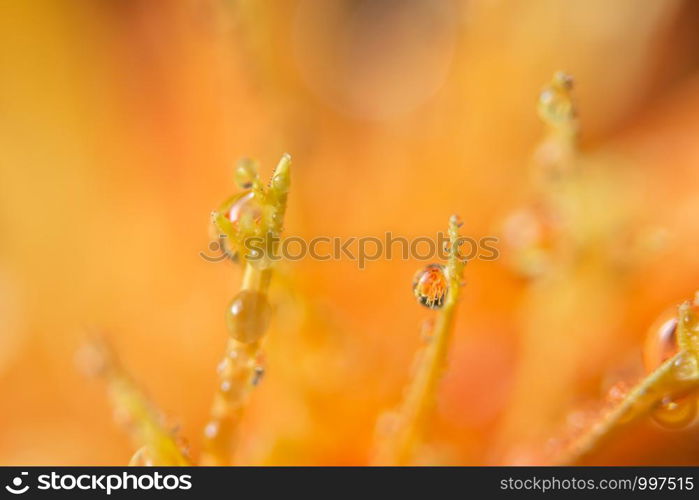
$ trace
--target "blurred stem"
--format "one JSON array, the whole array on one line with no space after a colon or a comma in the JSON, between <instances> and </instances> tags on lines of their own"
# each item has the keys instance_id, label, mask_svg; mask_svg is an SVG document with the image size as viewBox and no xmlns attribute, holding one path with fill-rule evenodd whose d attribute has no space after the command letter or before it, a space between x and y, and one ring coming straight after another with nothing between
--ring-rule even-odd
<instances>
[{"instance_id":1,"label":"blurred stem","mask_svg":"<svg viewBox=\"0 0 699 500\"><path fill-rule=\"evenodd\" d=\"M578 137L579 123L572 93L573 82L570 76L558 70L540 93L537 102L537 112L546 127L546 134L538 147L531 166L533 186L534 216L540 235L524 247L515 247L513 252L520 271L531 280L524 293L519 318L521 334L521 350L513 378L514 384L508 407L500 421L494 447L508 464L512 456L519 460L520 449L539 442L550 430L551 423L557 418L558 404L568 396L573 379L577 374L578 353L586 350L591 332L597 331L597 320L610 294L608 287L597 289L600 282L607 283L609 274L604 268L599 273L594 266L583 270L580 256L585 255L593 235L580 222L589 215L583 211L584 196L579 165ZM532 400L532 387L552 372L556 377L540 389L535 405ZM572 315L579 314L583 308L593 313L584 317L586 326L568 324ZM561 338L559 331L567 329L567 334Z\"/></svg>"},{"instance_id":2,"label":"blurred stem","mask_svg":"<svg viewBox=\"0 0 699 500\"><path fill-rule=\"evenodd\" d=\"M632 389L620 403L596 422L583 434L564 449L555 462L562 464L574 464L595 450L613 434L629 423L647 415L653 410L661 406L668 399L680 398L699 391L699 345L697 341L699 321L696 310L699 305L699 295L697 295L693 305L688 302L683 303L678 310L677 344L681 351L665 362Z\"/></svg>"},{"instance_id":3,"label":"blurred stem","mask_svg":"<svg viewBox=\"0 0 699 500\"><path fill-rule=\"evenodd\" d=\"M426 427L435 402L439 383L444 371L460 292L464 264L459 255L459 239L458 230L460 223L455 215L451 217L449 230L450 240L450 255L447 269L449 284L445 303L438 315L430 342L424 349L422 360L417 372L408 388L394 429L382 440L374 464L379 465L405 465L410 463Z\"/></svg>"},{"instance_id":4,"label":"blurred stem","mask_svg":"<svg viewBox=\"0 0 699 500\"><path fill-rule=\"evenodd\" d=\"M573 465L596 449L624 426L642 417L646 416L655 408L662 404L665 399L685 396L699 389L699 372L687 377L679 375L677 371L685 369L688 364L697 365L696 355L687 351L681 351L672 358L668 360L631 390L621 403L608 412L585 432L582 436L575 440L559 455L555 461L558 465Z\"/></svg>"},{"instance_id":5,"label":"blurred stem","mask_svg":"<svg viewBox=\"0 0 699 500\"><path fill-rule=\"evenodd\" d=\"M142 447L138 452L148 457L148 464L158 466L178 466L191 465L190 461L181 450L175 439L174 434L163 427L161 414L142 392L122 367L108 344L102 339L94 339L87 348L92 359L90 363L99 367L96 371L105 378L108 385L109 394L119 420L123 422L128 429L135 443Z\"/></svg>"}]
</instances>

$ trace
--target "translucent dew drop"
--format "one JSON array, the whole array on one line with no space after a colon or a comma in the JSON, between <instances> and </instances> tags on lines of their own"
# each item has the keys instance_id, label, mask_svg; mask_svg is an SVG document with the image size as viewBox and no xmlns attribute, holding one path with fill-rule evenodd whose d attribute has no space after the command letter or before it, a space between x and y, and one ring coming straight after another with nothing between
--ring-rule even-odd
<instances>
[{"instance_id":1,"label":"translucent dew drop","mask_svg":"<svg viewBox=\"0 0 699 500\"><path fill-rule=\"evenodd\" d=\"M418 302L422 305L431 309L440 309L444 304L448 290L448 282L445 267L439 264L430 264L416 273L413 282L413 292Z\"/></svg>"},{"instance_id":2,"label":"translucent dew drop","mask_svg":"<svg viewBox=\"0 0 699 500\"><path fill-rule=\"evenodd\" d=\"M258 178L258 174L256 162L248 158L243 158L237 163L234 174L235 181L238 186L243 189L250 189Z\"/></svg>"},{"instance_id":3,"label":"translucent dew drop","mask_svg":"<svg viewBox=\"0 0 699 500\"><path fill-rule=\"evenodd\" d=\"M243 290L232 300L226 312L226 320L230 335L236 340L243 343L251 343L259 340L266 330L271 316L271 308L265 296L261 293L247 290Z\"/></svg>"},{"instance_id":4,"label":"translucent dew drop","mask_svg":"<svg viewBox=\"0 0 699 500\"><path fill-rule=\"evenodd\" d=\"M654 421L663 428L674 429L680 429L688 426L695 420L697 413L697 401L693 398L684 398L675 400L664 400L657 408L652 411L651 415Z\"/></svg>"},{"instance_id":5,"label":"translucent dew drop","mask_svg":"<svg viewBox=\"0 0 699 500\"><path fill-rule=\"evenodd\" d=\"M673 375L680 381L695 380L699 375L699 361L696 356L691 353L684 351L675 361L673 367Z\"/></svg>"},{"instance_id":6,"label":"translucent dew drop","mask_svg":"<svg viewBox=\"0 0 699 500\"><path fill-rule=\"evenodd\" d=\"M675 314L665 313L649 330L644 344L643 355L643 360L646 371L650 373L678 352L677 339L677 329L678 321Z\"/></svg>"},{"instance_id":7,"label":"translucent dew drop","mask_svg":"<svg viewBox=\"0 0 699 500\"><path fill-rule=\"evenodd\" d=\"M260 220L262 215L262 208L255 198L255 194L251 191L243 194L233 201L227 211L226 216L233 225L238 225L243 218L248 217L253 221L256 222Z\"/></svg>"},{"instance_id":8,"label":"translucent dew drop","mask_svg":"<svg viewBox=\"0 0 699 500\"><path fill-rule=\"evenodd\" d=\"M217 240L211 243L209 248L212 252L223 250L226 256L233 261L238 261L239 244L236 239L248 236L261 223L263 215L263 206L256 197L254 191L245 191L230 198L223 203L219 210L213 212L214 223L211 229L217 231L211 235ZM230 223L230 227L222 227L215 222L219 214Z\"/></svg>"},{"instance_id":9,"label":"translucent dew drop","mask_svg":"<svg viewBox=\"0 0 699 500\"><path fill-rule=\"evenodd\" d=\"M684 318L684 325L686 337L686 348L699 353L699 293L698 291L693 302L688 305Z\"/></svg>"}]
</instances>

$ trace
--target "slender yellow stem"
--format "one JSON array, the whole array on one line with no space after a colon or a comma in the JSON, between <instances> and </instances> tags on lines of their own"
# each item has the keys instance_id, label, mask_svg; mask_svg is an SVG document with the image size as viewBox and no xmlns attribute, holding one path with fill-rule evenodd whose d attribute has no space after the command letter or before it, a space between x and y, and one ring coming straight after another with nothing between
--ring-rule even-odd
<instances>
[{"instance_id":1,"label":"slender yellow stem","mask_svg":"<svg viewBox=\"0 0 699 500\"><path fill-rule=\"evenodd\" d=\"M699 393L699 320L696 309L699 305L699 294L693 305L688 302L683 303L678 310L677 344L680 350L677 354L665 362L633 388L620 403L605 414L561 452L555 462L562 464L574 464L598 448L601 444L625 425L647 415L666 401Z\"/></svg>"},{"instance_id":2,"label":"slender yellow stem","mask_svg":"<svg viewBox=\"0 0 699 500\"><path fill-rule=\"evenodd\" d=\"M464 264L459 255L458 219L454 216L450 221L450 257L447 269L449 284L445 303L438 315L430 342L425 348L420 366L407 391L395 427L379 444L379 449L374 461L375 465L404 465L411 462L416 447L419 443L434 405L440 380L444 371L460 292Z\"/></svg>"},{"instance_id":3,"label":"slender yellow stem","mask_svg":"<svg viewBox=\"0 0 699 500\"><path fill-rule=\"evenodd\" d=\"M227 344L225 356L219 365L219 385L214 397L211 412L211 418L205 429L201 461L203 465L229 465L232 461L237 431L251 391L256 384L260 367L257 361L261 351L260 342L243 343L230 337ZM265 295L271 278L271 270L258 270L248 263L245 268L241 290L254 291Z\"/></svg>"},{"instance_id":4,"label":"slender yellow stem","mask_svg":"<svg viewBox=\"0 0 699 500\"><path fill-rule=\"evenodd\" d=\"M595 450L623 427L640 418L648 415L652 410L660 405L668 398L682 397L699 389L699 373L685 378L678 371L685 369L688 363L696 365L696 358L694 354L687 351L682 351L663 364L631 390L621 403L600 418L584 433L564 449L554 462L562 465L575 464Z\"/></svg>"},{"instance_id":5,"label":"slender yellow stem","mask_svg":"<svg viewBox=\"0 0 699 500\"><path fill-rule=\"evenodd\" d=\"M232 463L239 426L252 389L256 386L263 372L263 368L259 362L261 351L261 339L251 341L233 336L227 342L226 353L218 368L219 381L212 406L210 420L205 428L201 461L202 465L228 465ZM258 182L254 182L253 191L260 200L265 217L261 220L259 226L249 226L250 232L235 233L232 225L218 213L214 216L214 222L221 231L239 244L244 243L245 239L252 236L262 236L267 244L264 248L274 253L282 230L289 185L289 171L291 161L289 155L284 155L274 172L267 190ZM272 261L266 255L252 263L248 255L241 252L244 268L240 293L248 292L266 303L268 290L272 275ZM255 310L244 314L251 314L250 321L264 321L254 316L265 314L261 311Z\"/></svg>"}]
</instances>

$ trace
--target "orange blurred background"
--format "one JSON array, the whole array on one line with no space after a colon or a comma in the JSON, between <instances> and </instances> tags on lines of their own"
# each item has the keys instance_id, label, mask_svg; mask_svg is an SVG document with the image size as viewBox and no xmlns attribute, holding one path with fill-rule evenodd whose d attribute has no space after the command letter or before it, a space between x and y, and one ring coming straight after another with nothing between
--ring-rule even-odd
<instances>
[{"instance_id":1,"label":"orange blurred background","mask_svg":"<svg viewBox=\"0 0 699 500\"><path fill-rule=\"evenodd\" d=\"M299 236L431 235L444 230L450 213L460 213L467 236L497 235L503 219L522 204L530 191L529 159L545 131L535 112L539 90L559 68L574 75L584 155L623 186L625 218L618 230L659 226L669 235L660 255L634 263L621 278L596 269L571 282L559 312L538 322L551 326L536 336L524 334L531 285L513 275L504 259L469 263L446 375L418 463L457 464L539 463L531 449L555 436L581 405L603 398L609 379L638 369L644 333L658 315L699 289L699 225L699 4L673 0L561 1L301 0L223 0L125 1L2 2L0 12L0 464L127 464L134 447L114 422L103 385L76 370L75 353L91 326L107 330L125 365L188 440L196 457L216 381L215 368L227 340L223 311L240 284L240 269L229 263L209 264L198 255L208 247L209 211L233 191L232 165L242 155L260 159L266 177L284 151L294 159L286 232ZM239 460L253 464L366 464L370 459L377 417L398 404L420 342L420 322L434 314L416 304L409 285L420 261L378 261L359 271L356 262L305 260L282 266L273 291L277 312L265 344L267 372L247 411ZM590 458L596 464L699 464L699 428L670 432L644 420Z\"/></svg>"}]
</instances>

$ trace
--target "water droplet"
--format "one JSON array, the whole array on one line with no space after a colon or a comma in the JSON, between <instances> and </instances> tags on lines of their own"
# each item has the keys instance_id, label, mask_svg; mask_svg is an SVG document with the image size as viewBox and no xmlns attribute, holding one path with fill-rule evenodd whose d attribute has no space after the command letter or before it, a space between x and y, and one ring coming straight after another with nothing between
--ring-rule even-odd
<instances>
[{"instance_id":1,"label":"water droplet","mask_svg":"<svg viewBox=\"0 0 699 500\"><path fill-rule=\"evenodd\" d=\"M678 352L677 339L676 335L678 322L676 315L673 313L665 313L649 330L644 344L643 355L644 366L647 372L651 372L673 356Z\"/></svg>"},{"instance_id":2,"label":"water droplet","mask_svg":"<svg viewBox=\"0 0 699 500\"><path fill-rule=\"evenodd\" d=\"M258 178L257 165L255 161L248 158L243 158L237 163L234 174L236 184L243 189L250 189Z\"/></svg>"},{"instance_id":3,"label":"water droplet","mask_svg":"<svg viewBox=\"0 0 699 500\"><path fill-rule=\"evenodd\" d=\"M691 380L696 379L699 375L699 362L694 354L685 351L674 361L673 371L676 378L681 381Z\"/></svg>"},{"instance_id":4,"label":"water droplet","mask_svg":"<svg viewBox=\"0 0 699 500\"><path fill-rule=\"evenodd\" d=\"M686 338L686 347L691 350L699 351L699 306L694 302L682 306L683 313Z\"/></svg>"},{"instance_id":5,"label":"water droplet","mask_svg":"<svg viewBox=\"0 0 699 500\"><path fill-rule=\"evenodd\" d=\"M431 309L437 309L443 307L448 290L448 282L444 266L437 264L431 264L416 273L413 282L413 291L416 298L420 304Z\"/></svg>"},{"instance_id":6,"label":"water droplet","mask_svg":"<svg viewBox=\"0 0 699 500\"><path fill-rule=\"evenodd\" d=\"M686 427L692 423L696 417L697 413L697 401L693 398L683 398L676 400L667 399L663 401L658 408L654 409L651 415L654 421L659 425L665 428L672 429L678 429Z\"/></svg>"},{"instance_id":7,"label":"water droplet","mask_svg":"<svg viewBox=\"0 0 699 500\"><path fill-rule=\"evenodd\" d=\"M251 343L257 341L264 333L268 326L271 314L271 308L265 296L261 293L247 290L243 290L234 298L227 309L226 316L226 320L229 332L234 339L243 343Z\"/></svg>"},{"instance_id":8,"label":"water droplet","mask_svg":"<svg viewBox=\"0 0 699 500\"><path fill-rule=\"evenodd\" d=\"M261 219L262 213L262 208L255 198L255 194L251 191L249 192L243 193L234 200L226 212L226 216L232 224L237 225L244 218L249 217L251 221L257 222Z\"/></svg>"}]
</instances>

